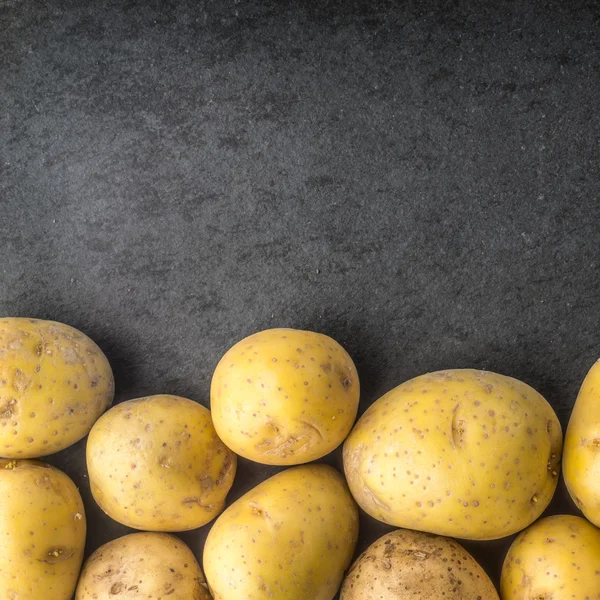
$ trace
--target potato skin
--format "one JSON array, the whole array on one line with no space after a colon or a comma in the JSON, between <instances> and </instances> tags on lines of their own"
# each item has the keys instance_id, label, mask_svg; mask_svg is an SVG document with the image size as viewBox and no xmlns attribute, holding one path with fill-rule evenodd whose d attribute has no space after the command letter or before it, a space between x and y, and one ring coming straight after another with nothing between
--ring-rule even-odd
<instances>
[{"instance_id":1,"label":"potato skin","mask_svg":"<svg viewBox=\"0 0 600 600\"><path fill-rule=\"evenodd\" d=\"M171 395L157 395L124 402L112 408L99 419L90 433L87 445L87 464L92 494L99 506L113 519L132 528L153 531L182 531L197 528L207 523L223 510L226 496L233 482L236 470L237 458L218 437L212 424L210 411L194 401Z\"/></svg>"},{"instance_id":2,"label":"potato skin","mask_svg":"<svg viewBox=\"0 0 600 600\"><path fill-rule=\"evenodd\" d=\"M600 530L581 517L569 515L554 515L540 520L520 534L510 547L504 562L501 578L501 600L600 600Z\"/></svg>"},{"instance_id":3,"label":"potato skin","mask_svg":"<svg viewBox=\"0 0 600 600\"><path fill-rule=\"evenodd\" d=\"M237 454L260 463L274 465L294 465L313 461L324 456L341 444L352 428L357 413L359 397L359 380L353 361L347 353L335 340L319 333L290 329L271 329L254 334L237 343L223 356L214 373L211 385L211 406L215 427L222 440Z\"/></svg>"},{"instance_id":4,"label":"potato skin","mask_svg":"<svg viewBox=\"0 0 600 600\"><path fill-rule=\"evenodd\" d=\"M538 518L550 501L557 485L562 443L562 433L556 414L542 396L525 383L494 373L464 369L435 372L408 381L387 393L370 407L357 423L344 445L344 467L349 486L359 505L374 518L396 526L466 539L496 539L518 532Z\"/></svg>"},{"instance_id":5,"label":"potato skin","mask_svg":"<svg viewBox=\"0 0 600 600\"><path fill-rule=\"evenodd\" d=\"M174 600L210 600L210 596L200 567L192 551L180 540L174 536L163 533L134 533L109 542L94 552L85 563L77 588L75 600L146 600L150 598Z\"/></svg>"},{"instance_id":6,"label":"potato skin","mask_svg":"<svg viewBox=\"0 0 600 600\"><path fill-rule=\"evenodd\" d=\"M92 340L77 330L64 324L36 319L16 318L1 318L0 323L0 455L9 458L36 458L55 453L74 444L88 434L94 422L111 404L114 394L114 383L111 368L105 356Z\"/></svg>"},{"instance_id":7,"label":"potato skin","mask_svg":"<svg viewBox=\"0 0 600 600\"><path fill-rule=\"evenodd\" d=\"M358 536L358 510L341 475L334 468L324 465L306 465L286 470L261 483L233 504L217 519L208 536L204 551L204 570L214 600L331 600L337 592L345 570L351 562Z\"/></svg>"},{"instance_id":8,"label":"potato skin","mask_svg":"<svg viewBox=\"0 0 600 600\"><path fill-rule=\"evenodd\" d=\"M600 361L597 361L592 367L584 380L573 409L566 432L563 457L563 470L565 482L572 498L582 512L591 522L600 527Z\"/></svg>"},{"instance_id":9,"label":"potato skin","mask_svg":"<svg viewBox=\"0 0 600 600\"><path fill-rule=\"evenodd\" d=\"M71 600L77 581L83 557L86 534L86 522L84 508L80 494L71 479L61 471L42 462L29 460L0 460L0 529L2 536L0 547L0 598L10 600Z\"/></svg>"},{"instance_id":10,"label":"potato skin","mask_svg":"<svg viewBox=\"0 0 600 600\"><path fill-rule=\"evenodd\" d=\"M482 568L468 552L454 540L430 534L408 530L396 530L378 539L354 562L343 583L340 600L414 600L434 598L443 598L447 600L498 600L498 595L491 581Z\"/></svg>"}]
</instances>

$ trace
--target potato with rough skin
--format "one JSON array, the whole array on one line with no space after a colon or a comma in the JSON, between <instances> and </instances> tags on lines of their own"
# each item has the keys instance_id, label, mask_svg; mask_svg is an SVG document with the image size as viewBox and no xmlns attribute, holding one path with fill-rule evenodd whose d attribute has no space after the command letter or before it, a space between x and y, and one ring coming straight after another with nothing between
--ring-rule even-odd
<instances>
[{"instance_id":1,"label":"potato with rough skin","mask_svg":"<svg viewBox=\"0 0 600 600\"><path fill-rule=\"evenodd\" d=\"M539 517L551 500L557 484L562 444L562 434L559 422L552 408L540 394L523 382L490 372L462 369L429 373L406 382L387 393L370 407L357 423L344 445L344 467L349 486L359 505L374 518L401 527L466 539L494 539L510 535L523 529Z\"/></svg>"},{"instance_id":2,"label":"potato with rough skin","mask_svg":"<svg viewBox=\"0 0 600 600\"><path fill-rule=\"evenodd\" d=\"M540 520L520 534L510 547L503 565L501 579L501 600L600 600L600 530L581 517L569 515L554 515Z\"/></svg>"},{"instance_id":3,"label":"potato with rough skin","mask_svg":"<svg viewBox=\"0 0 600 600\"><path fill-rule=\"evenodd\" d=\"M36 319L18 318L2 318L0 322L0 456L11 458L35 458L55 453L72 445L87 435L95 421L112 403L114 392L113 375L107 359L95 343L81 332L64 324Z\"/></svg>"},{"instance_id":4,"label":"potato with rough skin","mask_svg":"<svg viewBox=\"0 0 600 600\"><path fill-rule=\"evenodd\" d=\"M124 402L112 408L99 419L90 432L87 445L87 464L93 497L105 513L115 520L132 528L153 531L182 531L197 528L209 522L222 511L236 471L237 458L218 437L212 423L210 411L194 401L171 395L157 395Z\"/></svg>"},{"instance_id":5,"label":"potato with rough skin","mask_svg":"<svg viewBox=\"0 0 600 600\"><path fill-rule=\"evenodd\" d=\"M324 456L341 444L351 429L357 414L359 395L359 380L353 361L344 349L330 337L314 332L290 329L271 329L254 334L237 343L223 356L214 373L211 386L211 408L216 430L225 443L239 455L259 463L275 465L294 465L312 461Z\"/></svg>"},{"instance_id":6,"label":"potato with rough skin","mask_svg":"<svg viewBox=\"0 0 600 600\"><path fill-rule=\"evenodd\" d=\"M465 549L452 539L409 530L396 530L378 539L354 562L344 581L339 600L423 600L432 598L450 600L498 600L498 595L491 581L483 569Z\"/></svg>"},{"instance_id":7,"label":"potato with rough skin","mask_svg":"<svg viewBox=\"0 0 600 600\"><path fill-rule=\"evenodd\" d=\"M592 367L584 380L573 409L569 422L565 438L563 458L563 470L565 482L571 496L581 511L591 522L600 527L600 361L597 361Z\"/></svg>"},{"instance_id":8,"label":"potato with rough skin","mask_svg":"<svg viewBox=\"0 0 600 600\"><path fill-rule=\"evenodd\" d=\"M214 600L331 600L336 594L346 569L350 564L358 538L358 510L341 475L334 468L324 465L306 465L286 470L263 482L234 503L217 519L208 536L204 551L204 571Z\"/></svg>"},{"instance_id":9,"label":"potato with rough skin","mask_svg":"<svg viewBox=\"0 0 600 600\"><path fill-rule=\"evenodd\" d=\"M0 460L0 529L1 533L0 554L0 598L8 600L71 600L77 581L83 557L86 534L86 522L84 508L80 494L71 479L61 471L42 462L30 460Z\"/></svg>"},{"instance_id":10,"label":"potato with rough skin","mask_svg":"<svg viewBox=\"0 0 600 600\"><path fill-rule=\"evenodd\" d=\"M94 552L85 563L77 588L75 600L146 600L150 599L179 600L211 600L202 571L194 555L187 545L174 536L163 533L134 533L109 542Z\"/></svg>"}]
</instances>

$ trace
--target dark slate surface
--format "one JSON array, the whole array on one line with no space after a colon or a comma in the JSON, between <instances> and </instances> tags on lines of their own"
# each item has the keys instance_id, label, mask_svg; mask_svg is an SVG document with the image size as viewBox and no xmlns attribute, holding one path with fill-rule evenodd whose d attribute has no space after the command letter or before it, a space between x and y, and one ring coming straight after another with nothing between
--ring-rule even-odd
<instances>
[{"instance_id":1,"label":"dark slate surface","mask_svg":"<svg viewBox=\"0 0 600 600\"><path fill-rule=\"evenodd\" d=\"M355 1L292 2L284 0L102 2L5 0L0 5L0 237L1 243L0 314L54 318L84 330L106 351L115 369L118 401L159 391L184 395L207 404L211 373L223 351L242 336L271 326L294 326L328 333L345 345L356 361L363 386L361 410L392 386L423 372L450 367L482 367L521 378L545 394L565 424L581 380L599 353L599 161L600 7L595 2ZM89 496L82 443L49 459L73 477L84 493L90 524L88 551L127 531L102 515ZM492 544L467 544L497 582L507 540ZM241 461L232 499L275 470ZM363 518L361 550L386 528ZM200 556L208 527L182 536ZM570 508L561 491L551 510Z\"/></svg>"}]
</instances>

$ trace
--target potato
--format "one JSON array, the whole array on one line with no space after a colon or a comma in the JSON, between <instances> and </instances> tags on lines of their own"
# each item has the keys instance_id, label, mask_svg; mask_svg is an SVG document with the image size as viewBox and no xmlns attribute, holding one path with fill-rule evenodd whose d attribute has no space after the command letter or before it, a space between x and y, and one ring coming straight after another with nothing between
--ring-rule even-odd
<instances>
[{"instance_id":1,"label":"potato","mask_svg":"<svg viewBox=\"0 0 600 600\"><path fill-rule=\"evenodd\" d=\"M396 530L378 539L354 562L343 583L340 600L414 600L434 598L449 600L498 600L498 595L491 581L482 568L468 552L452 539L409 530Z\"/></svg>"},{"instance_id":2,"label":"potato","mask_svg":"<svg viewBox=\"0 0 600 600\"><path fill-rule=\"evenodd\" d=\"M77 588L75 600L143 600L149 599L180 600L210 600L203 574L193 553L183 542L174 536L163 533L134 533L109 542L95 551L85 563Z\"/></svg>"},{"instance_id":3,"label":"potato","mask_svg":"<svg viewBox=\"0 0 600 600\"><path fill-rule=\"evenodd\" d=\"M184 398L167 395L157 395L128 401L115 406L99 419L90 433L87 446L87 464L92 494L99 506L113 519L132 528L154 531L181 531L197 528L207 523L222 511L236 471L236 457L219 439L212 424L210 412L200 404Z\"/></svg>"},{"instance_id":4,"label":"potato","mask_svg":"<svg viewBox=\"0 0 600 600\"><path fill-rule=\"evenodd\" d=\"M359 382L356 369L349 355L336 341L322 334L291 329L273 329L257 333L237 343L223 356L214 373L211 388L211 409L216 430L223 441L236 453L256 462L273 465L294 465L313 461L329 453L342 443L352 427L357 413L359 397Z\"/></svg>"},{"instance_id":5,"label":"potato","mask_svg":"<svg viewBox=\"0 0 600 600\"><path fill-rule=\"evenodd\" d=\"M345 571L351 561L358 537L358 511L342 477L335 469L325 465L307 465L286 470L261 483L233 504L217 519L208 536L204 551L204 568L209 587L215 600L331 600L337 592Z\"/></svg>"},{"instance_id":6,"label":"potato","mask_svg":"<svg viewBox=\"0 0 600 600\"><path fill-rule=\"evenodd\" d=\"M96 419L106 410L113 400L114 386L112 371L106 358L94 342L82 333L66 325L45 320L18 318L2 318L0 322L0 455L9 458L35 458L55 453L75 443L87 435Z\"/></svg>"},{"instance_id":7,"label":"potato","mask_svg":"<svg viewBox=\"0 0 600 600\"><path fill-rule=\"evenodd\" d=\"M600 531L583 518L570 515L555 515L540 520L520 534L510 547L503 566L501 578L501 596L503 600L600 600Z\"/></svg>"},{"instance_id":8,"label":"potato","mask_svg":"<svg viewBox=\"0 0 600 600\"><path fill-rule=\"evenodd\" d=\"M583 513L591 522L600 527L600 360L590 370L583 383L572 412L565 438L563 461L564 478L571 497Z\"/></svg>"},{"instance_id":9,"label":"potato","mask_svg":"<svg viewBox=\"0 0 600 600\"><path fill-rule=\"evenodd\" d=\"M59 470L41 462L28 460L0 460L0 528L2 539L0 546L0 598L8 600L71 600L77 581L83 557L86 533L86 521L82 500L76 487L69 477Z\"/></svg>"},{"instance_id":10,"label":"potato","mask_svg":"<svg viewBox=\"0 0 600 600\"><path fill-rule=\"evenodd\" d=\"M344 466L350 489L360 506L374 518L397 526L466 539L491 539L504 537L521 530L538 518L550 501L556 488L561 454L562 434L559 422L553 410L540 394L524 383L508 377L488 372L464 369L443 371L427 374L408 381L387 393L370 407L357 423L344 445Z\"/></svg>"}]
</instances>

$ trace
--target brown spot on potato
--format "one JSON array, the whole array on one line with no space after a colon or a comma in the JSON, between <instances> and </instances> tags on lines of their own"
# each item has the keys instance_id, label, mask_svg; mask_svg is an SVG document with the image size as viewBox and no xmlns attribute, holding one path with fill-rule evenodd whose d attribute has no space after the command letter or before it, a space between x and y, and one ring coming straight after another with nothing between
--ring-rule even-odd
<instances>
[{"instance_id":1,"label":"brown spot on potato","mask_svg":"<svg viewBox=\"0 0 600 600\"><path fill-rule=\"evenodd\" d=\"M123 590L125 586L121 582L117 582L112 585L110 589L110 595L116 595L120 594Z\"/></svg>"}]
</instances>

